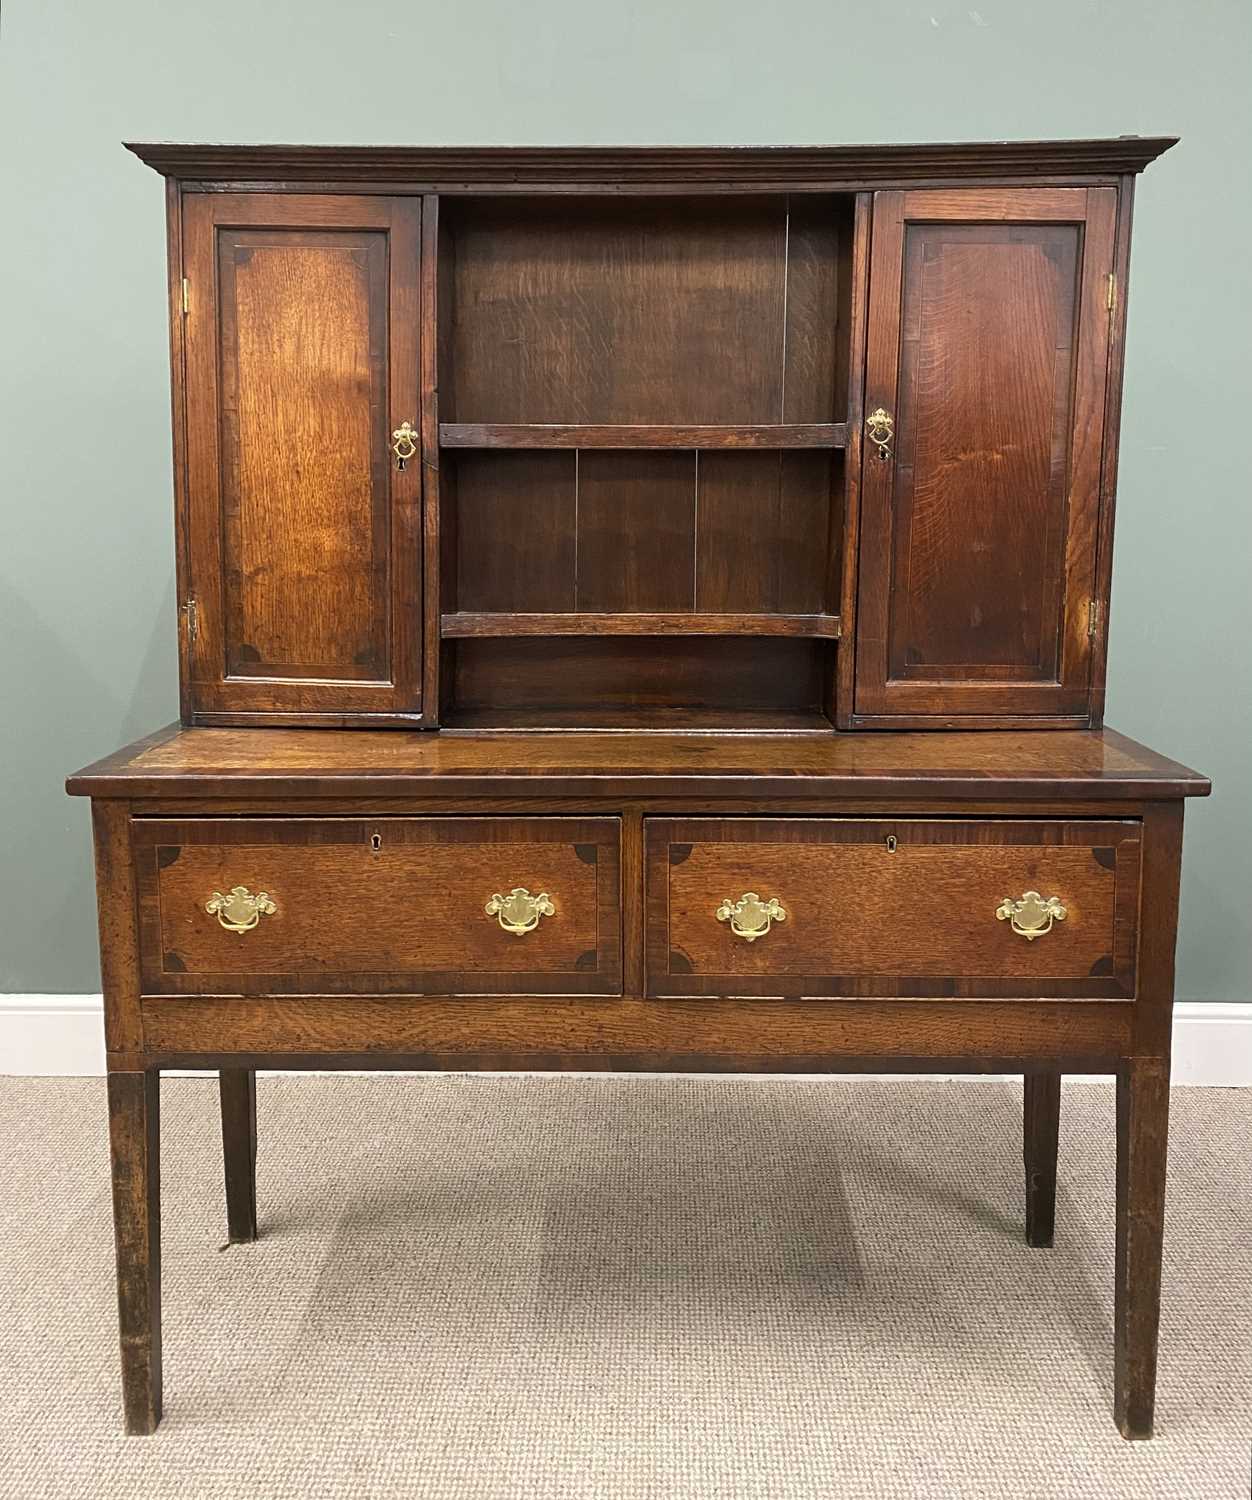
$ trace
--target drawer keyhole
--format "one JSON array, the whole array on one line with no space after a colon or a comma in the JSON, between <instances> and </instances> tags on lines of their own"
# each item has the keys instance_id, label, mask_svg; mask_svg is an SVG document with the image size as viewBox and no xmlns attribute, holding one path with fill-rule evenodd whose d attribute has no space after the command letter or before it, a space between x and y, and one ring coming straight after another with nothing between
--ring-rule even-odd
<instances>
[{"instance_id":1,"label":"drawer keyhole","mask_svg":"<svg viewBox=\"0 0 1252 1500\"><path fill-rule=\"evenodd\" d=\"M370 847L373 852L380 852L382 845L381 835L377 833L373 833L370 837Z\"/></svg>"},{"instance_id":2,"label":"drawer keyhole","mask_svg":"<svg viewBox=\"0 0 1252 1500\"><path fill-rule=\"evenodd\" d=\"M885 841L885 845L887 853L896 853L898 844L897 836L893 835L887 835Z\"/></svg>"}]
</instances>

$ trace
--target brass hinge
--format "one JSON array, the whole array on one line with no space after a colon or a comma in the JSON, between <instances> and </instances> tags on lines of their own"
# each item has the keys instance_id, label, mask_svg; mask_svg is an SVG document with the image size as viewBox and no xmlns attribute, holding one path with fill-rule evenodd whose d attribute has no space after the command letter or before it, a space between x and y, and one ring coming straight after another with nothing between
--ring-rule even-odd
<instances>
[{"instance_id":1,"label":"brass hinge","mask_svg":"<svg viewBox=\"0 0 1252 1500\"><path fill-rule=\"evenodd\" d=\"M1110 312L1114 310L1116 306L1117 294L1117 279L1115 273L1109 272L1107 278L1107 290L1106 303L1107 307Z\"/></svg>"},{"instance_id":2,"label":"brass hinge","mask_svg":"<svg viewBox=\"0 0 1252 1500\"><path fill-rule=\"evenodd\" d=\"M189 282L188 278L184 277L181 283L181 311L185 316L189 311Z\"/></svg>"},{"instance_id":3,"label":"brass hinge","mask_svg":"<svg viewBox=\"0 0 1252 1500\"><path fill-rule=\"evenodd\" d=\"M1092 598L1089 602L1088 611L1088 637L1094 640L1099 632L1102 610L1100 601Z\"/></svg>"},{"instance_id":4,"label":"brass hinge","mask_svg":"<svg viewBox=\"0 0 1252 1500\"><path fill-rule=\"evenodd\" d=\"M182 608L186 621L188 643L192 645L198 638L198 608L196 599L192 596L184 604Z\"/></svg>"}]
</instances>

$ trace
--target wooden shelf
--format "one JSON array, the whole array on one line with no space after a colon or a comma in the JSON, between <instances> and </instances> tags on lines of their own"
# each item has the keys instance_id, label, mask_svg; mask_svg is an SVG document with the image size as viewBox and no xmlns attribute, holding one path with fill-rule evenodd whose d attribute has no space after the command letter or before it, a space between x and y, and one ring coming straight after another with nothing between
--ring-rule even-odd
<instances>
[{"instance_id":1,"label":"wooden shelf","mask_svg":"<svg viewBox=\"0 0 1252 1500\"><path fill-rule=\"evenodd\" d=\"M441 635L446 638L537 637L562 636L660 636L703 635L837 639L840 634L840 617L827 614L741 614L686 612L664 613L583 613L565 612L539 613L461 612L441 616Z\"/></svg>"},{"instance_id":2,"label":"wooden shelf","mask_svg":"<svg viewBox=\"0 0 1252 1500\"><path fill-rule=\"evenodd\" d=\"M846 446L848 424L682 425L513 424L478 424L444 423L439 426L440 445L451 448L563 449L781 449L842 448Z\"/></svg>"},{"instance_id":3,"label":"wooden shelf","mask_svg":"<svg viewBox=\"0 0 1252 1500\"><path fill-rule=\"evenodd\" d=\"M831 737L835 729L830 719L816 708L760 712L739 708L733 710L629 704L554 709L550 707L451 709L442 717L440 737L453 742L460 732L476 734L486 731L524 731L528 734L580 731L617 735L637 731L667 731L678 735L713 731L721 735L745 734L758 737L761 733Z\"/></svg>"}]
</instances>

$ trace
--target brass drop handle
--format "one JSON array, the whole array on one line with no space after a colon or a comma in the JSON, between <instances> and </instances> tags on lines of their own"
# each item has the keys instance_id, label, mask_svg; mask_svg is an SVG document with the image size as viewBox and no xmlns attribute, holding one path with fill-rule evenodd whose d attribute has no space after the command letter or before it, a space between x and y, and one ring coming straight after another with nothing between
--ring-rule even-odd
<instances>
[{"instance_id":1,"label":"brass drop handle","mask_svg":"<svg viewBox=\"0 0 1252 1500\"><path fill-rule=\"evenodd\" d=\"M404 421L399 428L393 431L393 442L392 449L397 459L398 470L403 470L407 461L415 456L418 450L418 434L408 421Z\"/></svg>"},{"instance_id":2,"label":"brass drop handle","mask_svg":"<svg viewBox=\"0 0 1252 1500\"><path fill-rule=\"evenodd\" d=\"M532 897L527 888L514 888L506 895L495 893L486 904L484 910L488 916L497 916L501 929L513 935L522 936L536 929L542 917L555 915L555 906L546 891Z\"/></svg>"},{"instance_id":3,"label":"brass drop handle","mask_svg":"<svg viewBox=\"0 0 1252 1500\"><path fill-rule=\"evenodd\" d=\"M746 892L736 901L725 900L717 909L716 916L719 921L729 922L732 933L752 943L769 932L773 923L787 921L787 913L776 897L764 902L756 892Z\"/></svg>"},{"instance_id":4,"label":"brass drop handle","mask_svg":"<svg viewBox=\"0 0 1252 1500\"><path fill-rule=\"evenodd\" d=\"M866 430L871 442L876 446L878 457L883 461L891 458L891 444L894 432L894 420L891 414L880 406L866 420Z\"/></svg>"},{"instance_id":5,"label":"brass drop handle","mask_svg":"<svg viewBox=\"0 0 1252 1500\"><path fill-rule=\"evenodd\" d=\"M273 914L278 908L265 891L254 895L244 886L235 886L226 894L215 891L205 907L207 913L216 915L221 926L229 931L241 934L251 930L257 926L262 915Z\"/></svg>"},{"instance_id":6,"label":"brass drop handle","mask_svg":"<svg viewBox=\"0 0 1252 1500\"><path fill-rule=\"evenodd\" d=\"M1068 915L1067 909L1056 896L1043 898L1038 891L1025 891L1019 901L1007 897L996 910L996 917L1000 920L1008 920L1013 932L1031 941L1044 935L1051 930L1054 921L1064 921Z\"/></svg>"}]
</instances>

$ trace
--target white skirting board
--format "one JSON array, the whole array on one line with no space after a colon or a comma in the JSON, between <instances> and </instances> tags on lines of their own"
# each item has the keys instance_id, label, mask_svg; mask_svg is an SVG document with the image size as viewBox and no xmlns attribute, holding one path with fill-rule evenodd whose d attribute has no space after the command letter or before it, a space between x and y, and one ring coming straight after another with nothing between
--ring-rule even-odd
<instances>
[{"instance_id":1,"label":"white skirting board","mask_svg":"<svg viewBox=\"0 0 1252 1500\"><path fill-rule=\"evenodd\" d=\"M0 995L0 1075L96 1076L105 1072L101 995L7 995ZM1177 1085L1252 1087L1252 1003L1179 1002L1175 1008L1173 1082ZM912 1075L873 1075L900 1079Z\"/></svg>"}]
</instances>

